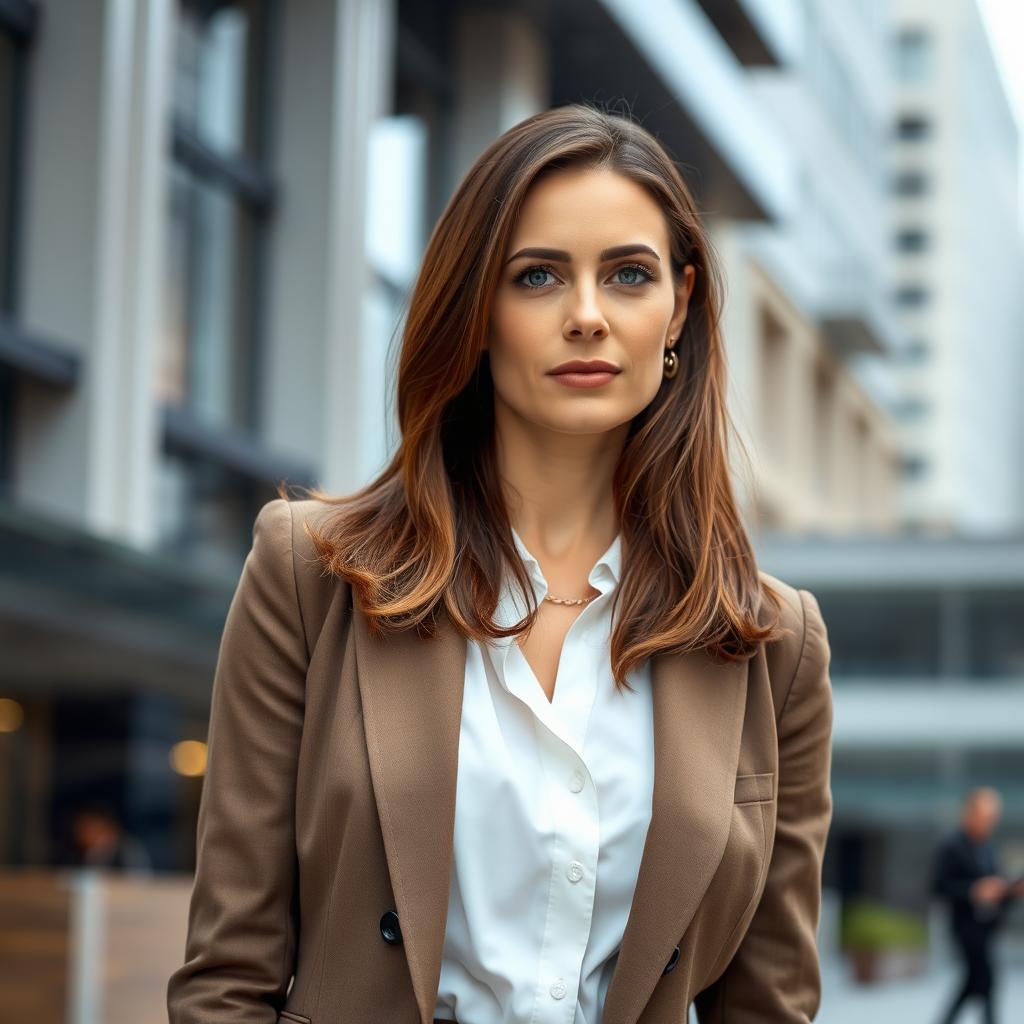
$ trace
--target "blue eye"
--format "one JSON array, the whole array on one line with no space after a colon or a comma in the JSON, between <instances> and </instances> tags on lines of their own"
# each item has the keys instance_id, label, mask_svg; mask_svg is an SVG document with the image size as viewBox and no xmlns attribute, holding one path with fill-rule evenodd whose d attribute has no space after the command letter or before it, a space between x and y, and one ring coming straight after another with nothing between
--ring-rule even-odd
<instances>
[{"instance_id":1,"label":"blue eye","mask_svg":"<svg viewBox=\"0 0 1024 1024\"><path fill-rule=\"evenodd\" d=\"M643 275L643 279L636 282L622 282L628 284L642 284L655 279L647 268L639 264L629 264L615 270L617 274L622 272L631 273L637 273Z\"/></svg>"},{"instance_id":2,"label":"blue eye","mask_svg":"<svg viewBox=\"0 0 1024 1024\"><path fill-rule=\"evenodd\" d=\"M527 268L515 279L517 283L522 285L530 290L536 290L544 286L545 282L531 284L527 284L522 280L532 274L553 274L552 268L545 266L532 266Z\"/></svg>"},{"instance_id":3,"label":"blue eye","mask_svg":"<svg viewBox=\"0 0 1024 1024\"><path fill-rule=\"evenodd\" d=\"M655 280L655 275L646 267L640 264L627 264L616 269L615 274L629 273L642 275L641 279L632 281L623 281L617 282L630 288L634 288ZM528 290L539 290L546 286L546 282L527 283L524 279L535 274L550 274L554 276L554 268L549 265L536 265L525 268L514 280L515 283Z\"/></svg>"}]
</instances>

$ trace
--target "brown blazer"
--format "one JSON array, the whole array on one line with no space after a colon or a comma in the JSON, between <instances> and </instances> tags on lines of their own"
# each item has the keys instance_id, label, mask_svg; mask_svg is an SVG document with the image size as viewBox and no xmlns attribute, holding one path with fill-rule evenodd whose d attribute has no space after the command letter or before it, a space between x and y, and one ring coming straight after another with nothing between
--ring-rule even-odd
<instances>
[{"instance_id":1,"label":"brown blazer","mask_svg":"<svg viewBox=\"0 0 1024 1024\"><path fill-rule=\"evenodd\" d=\"M262 508L223 633L212 691L208 760L198 818L196 871L189 910L184 962L169 979L167 998L170 1024L431 1024L439 981L451 867L458 745L466 642L447 621L433 642L407 635L375 642L346 582L322 574L301 523L321 509L319 501L274 499ZM655 657L652 664L655 734L653 811L631 911L604 1009L603 1024L684 1024L693 1000L701 1023L756 1024L811 1021L820 1003L820 974L816 946L822 858L832 813L830 770L832 705L827 632L814 595L761 574L785 594L786 639L762 647L749 663L717 663L703 652Z\"/></svg>"}]
</instances>

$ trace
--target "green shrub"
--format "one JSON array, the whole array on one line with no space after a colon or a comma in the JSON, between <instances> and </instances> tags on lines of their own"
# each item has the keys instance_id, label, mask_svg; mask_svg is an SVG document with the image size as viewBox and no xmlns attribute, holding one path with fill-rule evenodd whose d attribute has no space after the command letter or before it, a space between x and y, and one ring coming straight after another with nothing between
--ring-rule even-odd
<instances>
[{"instance_id":1,"label":"green shrub","mask_svg":"<svg viewBox=\"0 0 1024 1024\"><path fill-rule=\"evenodd\" d=\"M877 902L863 899L847 903L843 910L841 926L841 944L846 949L854 948L881 950L921 950L927 947L927 926L921 918L909 912L895 910Z\"/></svg>"}]
</instances>

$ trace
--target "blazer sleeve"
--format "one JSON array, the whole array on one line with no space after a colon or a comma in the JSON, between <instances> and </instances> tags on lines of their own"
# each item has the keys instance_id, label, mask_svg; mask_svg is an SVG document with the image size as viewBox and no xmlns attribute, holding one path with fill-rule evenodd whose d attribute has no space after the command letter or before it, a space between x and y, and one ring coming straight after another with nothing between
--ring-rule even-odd
<instances>
[{"instance_id":1,"label":"blazer sleeve","mask_svg":"<svg viewBox=\"0 0 1024 1024\"><path fill-rule=\"evenodd\" d=\"M294 799L298 753L303 721L307 655L298 602L292 548L292 511L288 501L277 497L263 506L255 519L252 542L225 620L212 689L206 772L201 793L196 836L196 868L188 913L184 963L170 977L167 988L168 1024L255 1024L276 1022L293 973L296 952Z\"/></svg>"},{"instance_id":2,"label":"blazer sleeve","mask_svg":"<svg viewBox=\"0 0 1024 1024\"><path fill-rule=\"evenodd\" d=\"M719 978L694 999L699 1024L804 1024L814 1019L820 1005L821 978L817 939L821 899L821 871L827 835L832 819L831 758L833 707L829 672L830 648L818 602L810 591L799 590L804 620L802 650L777 722L779 753L777 818L774 843L763 894L742 943Z\"/></svg>"}]
</instances>

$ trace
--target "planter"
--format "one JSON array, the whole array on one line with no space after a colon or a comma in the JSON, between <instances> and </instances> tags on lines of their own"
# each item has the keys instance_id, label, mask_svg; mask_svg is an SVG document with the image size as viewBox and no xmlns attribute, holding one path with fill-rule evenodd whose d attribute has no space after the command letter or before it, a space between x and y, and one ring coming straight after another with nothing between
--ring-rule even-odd
<instances>
[{"instance_id":1,"label":"planter","mask_svg":"<svg viewBox=\"0 0 1024 1024\"><path fill-rule=\"evenodd\" d=\"M926 952L919 949L888 949L852 948L847 951L853 979L860 984L869 984L894 979L921 976L927 972L928 961Z\"/></svg>"}]
</instances>

